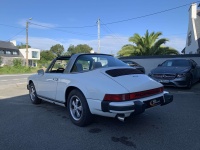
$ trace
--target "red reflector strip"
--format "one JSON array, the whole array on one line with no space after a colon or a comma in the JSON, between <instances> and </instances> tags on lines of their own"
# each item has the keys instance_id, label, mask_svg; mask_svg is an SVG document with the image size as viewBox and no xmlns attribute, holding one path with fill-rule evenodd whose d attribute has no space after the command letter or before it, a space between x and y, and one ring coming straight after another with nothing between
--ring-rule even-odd
<instances>
[{"instance_id":1,"label":"red reflector strip","mask_svg":"<svg viewBox=\"0 0 200 150\"><path fill-rule=\"evenodd\" d=\"M164 87L162 87L154 89L143 91L133 93L119 94L105 94L104 99L102 100L107 101L114 101L118 102L123 101L132 100L146 97L157 94L162 93L164 89L162 88Z\"/></svg>"},{"instance_id":2,"label":"red reflector strip","mask_svg":"<svg viewBox=\"0 0 200 150\"><path fill-rule=\"evenodd\" d=\"M132 93L130 93L130 99L137 99L146 97L160 93L164 92L163 91L163 87L159 88L149 90L143 91Z\"/></svg>"}]
</instances>

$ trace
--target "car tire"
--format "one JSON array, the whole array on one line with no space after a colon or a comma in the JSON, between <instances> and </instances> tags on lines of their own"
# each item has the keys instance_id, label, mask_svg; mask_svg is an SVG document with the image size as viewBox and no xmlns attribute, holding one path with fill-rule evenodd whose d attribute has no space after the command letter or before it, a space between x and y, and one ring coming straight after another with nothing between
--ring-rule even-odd
<instances>
[{"instance_id":1,"label":"car tire","mask_svg":"<svg viewBox=\"0 0 200 150\"><path fill-rule=\"evenodd\" d=\"M191 89L192 85L192 78L191 76L188 80L187 87L187 89Z\"/></svg>"},{"instance_id":2,"label":"car tire","mask_svg":"<svg viewBox=\"0 0 200 150\"><path fill-rule=\"evenodd\" d=\"M70 119L75 125L80 126L82 127L90 124L92 120L92 115L89 109L89 107L85 97L82 93L82 92L77 89L75 89L71 91L68 97L67 104L67 110L69 114Z\"/></svg>"},{"instance_id":3,"label":"car tire","mask_svg":"<svg viewBox=\"0 0 200 150\"><path fill-rule=\"evenodd\" d=\"M40 104L41 103L41 99L38 98L35 87L33 83L30 83L29 86L29 95L32 103L35 104Z\"/></svg>"}]
</instances>

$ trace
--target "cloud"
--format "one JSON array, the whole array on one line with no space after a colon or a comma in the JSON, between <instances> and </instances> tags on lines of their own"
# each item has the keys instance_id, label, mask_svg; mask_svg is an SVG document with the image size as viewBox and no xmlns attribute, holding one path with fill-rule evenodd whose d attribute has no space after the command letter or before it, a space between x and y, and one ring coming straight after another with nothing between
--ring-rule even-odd
<instances>
[{"instance_id":1,"label":"cloud","mask_svg":"<svg viewBox=\"0 0 200 150\"><path fill-rule=\"evenodd\" d=\"M65 50L67 50L70 45L86 44L93 48L94 52L98 52L98 40L96 39L87 40L77 39L55 39L43 37L29 37L29 46L30 44L33 48L37 48L43 50L49 50L51 47L52 46L56 44L60 44L64 46ZM100 53L111 54L112 54L116 55L117 53L122 47L123 46L130 43L128 40L129 37L123 36L109 35L111 36L105 36L100 39ZM169 40L170 41L166 43L166 47L167 46L177 49L180 53L185 46L185 38L181 37L174 36L172 37L167 37ZM23 36L21 36L16 39L18 43L26 43L26 38Z\"/></svg>"},{"instance_id":2,"label":"cloud","mask_svg":"<svg viewBox=\"0 0 200 150\"><path fill-rule=\"evenodd\" d=\"M167 46L174 48L180 52L181 54L181 52L185 46L186 42L186 39L184 37L172 36L173 37L168 37L169 41L169 42L166 43L166 47Z\"/></svg>"},{"instance_id":3,"label":"cloud","mask_svg":"<svg viewBox=\"0 0 200 150\"><path fill-rule=\"evenodd\" d=\"M64 46L65 50L67 50L70 45L75 45L75 46L79 44L86 44L93 48L94 52L98 52L98 40L96 39L89 40L75 39L55 39L43 37L29 37L29 45L34 48L37 48L43 50L49 50L51 46L56 44L60 44ZM128 37L122 36L115 36L109 35L111 36L106 36L101 38L100 41L100 53L113 54L115 54L116 55L123 45L128 44ZM20 43L26 43L25 39L26 39L23 35L22 37L18 37L16 40Z\"/></svg>"},{"instance_id":4,"label":"cloud","mask_svg":"<svg viewBox=\"0 0 200 150\"><path fill-rule=\"evenodd\" d=\"M61 42L55 39L48 38L42 37L29 37L29 39L28 44L33 48L37 48L41 50L48 50L52 47L51 46L58 44L62 44ZM19 43L26 43L26 38L22 36L23 37L19 37L15 40Z\"/></svg>"},{"instance_id":5,"label":"cloud","mask_svg":"<svg viewBox=\"0 0 200 150\"><path fill-rule=\"evenodd\" d=\"M115 36L111 35L109 36L105 36L100 39L100 53L113 54L115 54L116 55L119 50L120 50L122 46L130 42L128 42L128 37L122 36ZM93 48L94 51L97 52L98 52L98 41L97 39L91 40L85 40L75 39L71 39L67 41L68 42L63 43L65 47L69 47L70 44L75 45L82 44L86 44Z\"/></svg>"},{"instance_id":6,"label":"cloud","mask_svg":"<svg viewBox=\"0 0 200 150\"><path fill-rule=\"evenodd\" d=\"M17 23L24 27L26 27L26 22L29 21L30 22L29 27L29 28L44 29L53 28L57 26L57 25L54 24L41 22L33 20L23 19L21 20Z\"/></svg>"}]
</instances>

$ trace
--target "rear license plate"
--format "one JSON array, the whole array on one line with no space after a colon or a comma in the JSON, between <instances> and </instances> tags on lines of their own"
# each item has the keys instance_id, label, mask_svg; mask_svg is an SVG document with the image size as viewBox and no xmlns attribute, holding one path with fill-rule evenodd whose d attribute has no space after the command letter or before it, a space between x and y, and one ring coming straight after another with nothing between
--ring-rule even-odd
<instances>
[{"instance_id":1,"label":"rear license plate","mask_svg":"<svg viewBox=\"0 0 200 150\"><path fill-rule=\"evenodd\" d=\"M144 102L146 104L146 108L154 107L155 106L160 105L163 100L163 96L161 97L149 100Z\"/></svg>"}]
</instances>

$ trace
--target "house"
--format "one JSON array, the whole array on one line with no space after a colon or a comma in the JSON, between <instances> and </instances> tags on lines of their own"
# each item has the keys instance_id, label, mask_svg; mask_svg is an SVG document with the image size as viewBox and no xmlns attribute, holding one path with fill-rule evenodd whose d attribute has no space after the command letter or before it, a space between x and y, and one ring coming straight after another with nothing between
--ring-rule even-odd
<instances>
[{"instance_id":1,"label":"house","mask_svg":"<svg viewBox=\"0 0 200 150\"><path fill-rule=\"evenodd\" d=\"M18 48L16 46L16 41L0 41L0 56L2 60L2 63L0 65L12 65L12 63L13 59L18 58L23 59L23 57L20 52Z\"/></svg>"},{"instance_id":2,"label":"house","mask_svg":"<svg viewBox=\"0 0 200 150\"><path fill-rule=\"evenodd\" d=\"M2 64L0 64L1 66L6 65L12 65L13 59L19 58L17 59L22 59L22 60L25 66L26 58L26 49L18 49L16 46L16 41L0 41L0 56L2 59ZM40 60L40 51L39 49L29 48L28 49L28 58L29 66L37 66L37 60Z\"/></svg>"},{"instance_id":3,"label":"house","mask_svg":"<svg viewBox=\"0 0 200 150\"><path fill-rule=\"evenodd\" d=\"M198 8L196 3L194 3L190 6L189 13L189 21L187 35L186 41L186 45L182 52L185 54L200 54L200 9L197 9L200 7L200 3L199 5Z\"/></svg>"},{"instance_id":4,"label":"house","mask_svg":"<svg viewBox=\"0 0 200 150\"><path fill-rule=\"evenodd\" d=\"M37 60L40 60L40 49L28 48L28 62L29 66L35 66L33 67L37 66ZM19 49L19 50L25 60L26 57L26 49Z\"/></svg>"}]
</instances>

